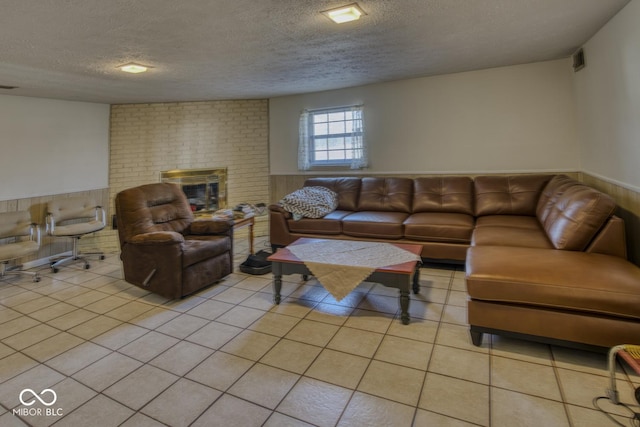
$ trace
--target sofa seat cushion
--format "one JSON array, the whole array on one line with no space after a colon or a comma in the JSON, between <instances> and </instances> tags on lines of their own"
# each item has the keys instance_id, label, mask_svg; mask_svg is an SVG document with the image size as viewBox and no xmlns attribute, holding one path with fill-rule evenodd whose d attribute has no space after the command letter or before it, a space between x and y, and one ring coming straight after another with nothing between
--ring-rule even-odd
<instances>
[{"instance_id":1,"label":"sofa seat cushion","mask_svg":"<svg viewBox=\"0 0 640 427\"><path fill-rule=\"evenodd\" d=\"M368 238L393 239L401 239L404 235L404 227L403 222L408 218L409 214L400 212L391 212L364 211L360 212L356 212L346 216L342 221L343 233L350 236Z\"/></svg>"},{"instance_id":2,"label":"sofa seat cushion","mask_svg":"<svg viewBox=\"0 0 640 427\"><path fill-rule=\"evenodd\" d=\"M206 236L190 235L185 237L185 241L183 244L183 268L193 265L197 263L223 254L231 250L231 239L226 236Z\"/></svg>"},{"instance_id":3,"label":"sofa seat cushion","mask_svg":"<svg viewBox=\"0 0 640 427\"><path fill-rule=\"evenodd\" d=\"M540 230L541 226L536 217L520 215L490 215L477 218L476 223L476 227L490 226L511 227Z\"/></svg>"},{"instance_id":4,"label":"sofa seat cushion","mask_svg":"<svg viewBox=\"0 0 640 427\"><path fill-rule=\"evenodd\" d=\"M474 225L474 219L471 215L455 213L430 213L424 212L422 213L415 213L410 216L404 222L404 237L408 239L423 241L445 242L466 243L470 243Z\"/></svg>"},{"instance_id":5,"label":"sofa seat cushion","mask_svg":"<svg viewBox=\"0 0 640 427\"><path fill-rule=\"evenodd\" d=\"M351 213L350 211L342 211L336 210L321 218L315 219L309 218L305 218L298 220L289 219L287 222L289 229L292 233L305 233L327 235L336 235L342 233L342 219Z\"/></svg>"},{"instance_id":6,"label":"sofa seat cushion","mask_svg":"<svg viewBox=\"0 0 640 427\"><path fill-rule=\"evenodd\" d=\"M640 319L640 268L622 258L606 255L573 251L504 247L470 247L467 253L465 274L468 292L471 299L478 300L588 312L607 315Z\"/></svg>"},{"instance_id":7,"label":"sofa seat cushion","mask_svg":"<svg viewBox=\"0 0 640 427\"><path fill-rule=\"evenodd\" d=\"M498 246L521 247L553 249L553 246L540 226L536 229L532 228L524 228L505 226L482 226L475 229L472 236L471 246Z\"/></svg>"}]
</instances>

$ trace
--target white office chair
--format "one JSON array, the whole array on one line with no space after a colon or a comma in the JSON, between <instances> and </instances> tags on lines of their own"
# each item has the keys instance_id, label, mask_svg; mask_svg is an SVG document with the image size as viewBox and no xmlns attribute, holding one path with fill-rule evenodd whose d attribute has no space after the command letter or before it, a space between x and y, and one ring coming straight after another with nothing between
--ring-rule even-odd
<instances>
[{"instance_id":1,"label":"white office chair","mask_svg":"<svg viewBox=\"0 0 640 427\"><path fill-rule=\"evenodd\" d=\"M21 270L22 265L18 265L8 266L9 262L38 252L40 245L40 228L31 221L31 214L27 211L10 212L0 213L0 255L0 278L4 278L7 275L19 275L23 274L33 276L33 282L40 282L39 273Z\"/></svg>"},{"instance_id":2,"label":"white office chair","mask_svg":"<svg viewBox=\"0 0 640 427\"><path fill-rule=\"evenodd\" d=\"M104 259L104 252L95 252L79 253L78 242L82 236L102 230L106 225L106 215L104 209L91 197L78 196L57 199L49 202L47 206L46 226L47 234L54 237L73 238L72 256L50 258L50 267L54 273L59 271L59 266L74 262L83 262L85 270L91 267L86 256L91 255Z\"/></svg>"}]
</instances>

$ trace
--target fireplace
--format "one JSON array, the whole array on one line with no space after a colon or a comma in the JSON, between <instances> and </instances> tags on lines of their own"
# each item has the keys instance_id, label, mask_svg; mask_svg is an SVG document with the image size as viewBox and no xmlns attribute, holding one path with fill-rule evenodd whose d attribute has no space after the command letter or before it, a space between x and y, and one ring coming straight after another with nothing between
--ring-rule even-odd
<instances>
[{"instance_id":1,"label":"fireplace","mask_svg":"<svg viewBox=\"0 0 640 427\"><path fill-rule=\"evenodd\" d=\"M161 172L161 181L173 183L180 185L188 200L191 206L192 211L196 214L210 213L227 207L227 193L226 189L227 175L227 168L218 168L216 169L178 169Z\"/></svg>"}]
</instances>

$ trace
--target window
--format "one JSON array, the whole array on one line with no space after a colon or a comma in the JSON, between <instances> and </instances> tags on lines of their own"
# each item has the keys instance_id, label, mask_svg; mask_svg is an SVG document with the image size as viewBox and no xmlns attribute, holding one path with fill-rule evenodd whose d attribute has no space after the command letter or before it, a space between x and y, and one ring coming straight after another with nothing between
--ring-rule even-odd
<instances>
[{"instance_id":1,"label":"window","mask_svg":"<svg viewBox=\"0 0 640 427\"><path fill-rule=\"evenodd\" d=\"M364 132L362 114L364 109L360 105L318 110L305 110L302 114L300 120L300 134L298 164L300 170L307 170L314 167L331 166L342 166L357 169L366 167L368 163L367 152L364 141Z\"/></svg>"}]
</instances>

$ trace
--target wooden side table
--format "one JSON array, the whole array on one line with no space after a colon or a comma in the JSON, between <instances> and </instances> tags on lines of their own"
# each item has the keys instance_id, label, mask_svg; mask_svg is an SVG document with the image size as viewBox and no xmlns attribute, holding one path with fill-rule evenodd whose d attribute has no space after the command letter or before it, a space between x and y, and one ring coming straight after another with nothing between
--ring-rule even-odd
<instances>
[{"instance_id":1,"label":"wooden side table","mask_svg":"<svg viewBox=\"0 0 640 427\"><path fill-rule=\"evenodd\" d=\"M254 254L254 232L255 218L256 217L252 216L248 218L234 219L233 229L235 230L243 228L248 227L249 250L250 254Z\"/></svg>"}]
</instances>

